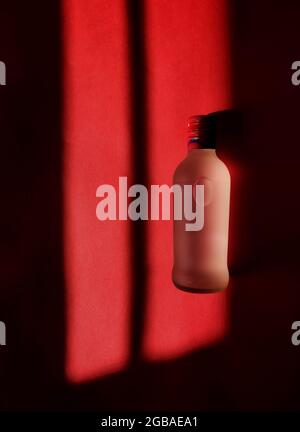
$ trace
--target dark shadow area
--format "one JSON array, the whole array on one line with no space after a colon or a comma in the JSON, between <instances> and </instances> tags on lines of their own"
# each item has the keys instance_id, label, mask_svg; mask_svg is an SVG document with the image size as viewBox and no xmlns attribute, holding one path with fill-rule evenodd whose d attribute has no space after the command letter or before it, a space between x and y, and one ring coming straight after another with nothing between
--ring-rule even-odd
<instances>
[{"instance_id":1,"label":"dark shadow area","mask_svg":"<svg viewBox=\"0 0 300 432\"><path fill-rule=\"evenodd\" d=\"M226 355L229 361L226 373L227 387L234 398L235 406L239 409L264 409L277 410L300 409L300 401L296 391L300 384L299 363L300 350L291 345L291 324L299 314L300 296L298 287L299 249L300 228L299 224L300 204L297 198L299 178L297 164L300 154L298 138L299 90L291 85L291 64L298 56L298 43L300 32L297 21L300 11L300 4L292 0L284 2L279 0L262 2L233 0L229 2L231 15L232 85L234 108L243 113L243 135L241 151L231 155L239 154L237 161L240 173L238 186L233 187L233 203L234 213L231 228L231 244L230 259L234 267L232 282L231 313L231 329Z\"/></svg>"},{"instance_id":2,"label":"dark shadow area","mask_svg":"<svg viewBox=\"0 0 300 432\"><path fill-rule=\"evenodd\" d=\"M0 319L7 324L7 346L1 348L0 363L0 410L13 410L48 409L55 405L63 380L65 336L63 263L62 256L62 232L61 159L62 153L61 130L61 114L62 110L61 85L60 1L54 0L23 2L14 0L0 3L0 59L5 62L7 70L7 86L0 86L0 119L1 141L0 174L1 178L0 247L1 262L0 291Z\"/></svg>"}]
</instances>

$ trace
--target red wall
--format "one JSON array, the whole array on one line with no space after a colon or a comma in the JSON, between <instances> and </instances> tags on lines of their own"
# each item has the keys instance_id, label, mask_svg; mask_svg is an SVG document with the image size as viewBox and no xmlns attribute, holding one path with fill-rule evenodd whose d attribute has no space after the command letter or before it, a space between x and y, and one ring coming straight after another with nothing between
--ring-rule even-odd
<instances>
[{"instance_id":1,"label":"red wall","mask_svg":"<svg viewBox=\"0 0 300 432\"><path fill-rule=\"evenodd\" d=\"M130 60L129 25L125 1L110 2L90 0L86 2L71 0L64 3L64 135L65 257L67 277L67 374L71 381L81 381L125 368L129 354L130 315L132 298L131 280L138 271L138 263L132 265L132 247L129 222L117 221L100 222L95 215L96 204L95 191L100 184L117 184L119 176L128 176L130 185L134 178L133 151L130 134L131 103L128 96L134 97L130 82L131 69ZM189 1L146 1L144 11L144 43L142 48L146 69L145 92L147 135L140 138L147 142L142 163L146 164L149 184L171 184L173 171L186 152L185 131L188 116L231 107L230 76L230 59L227 9L225 0ZM181 292L174 287L171 280L172 258L172 221L150 221L145 224L146 235L145 240L146 278L141 283L140 290L145 290L144 333L142 340L143 358L153 360L170 359L215 342L223 337L228 327L228 293L213 295L195 296Z\"/></svg>"}]
</instances>

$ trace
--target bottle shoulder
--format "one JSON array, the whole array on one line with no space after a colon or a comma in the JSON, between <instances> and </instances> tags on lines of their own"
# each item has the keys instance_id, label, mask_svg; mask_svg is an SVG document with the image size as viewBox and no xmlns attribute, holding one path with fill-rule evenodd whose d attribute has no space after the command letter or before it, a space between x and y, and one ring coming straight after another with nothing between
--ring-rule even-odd
<instances>
[{"instance_id":1,"label":"bottle shoulder","mask_svg":"<svg viewBox=\"0 0 300 432\"><path fill-rule=\"evenodd\" d=\"M220 174L226 177L230 177L229 171L226 165L218 156L215 152L211 153L203 151L199 151L191 154L189 153L186 158L181 161L176 168L173 176L174 182L183 181L187 178L191 177L192 179L196 176L202 176L213 177Z\"/></svg>"}]
</instances>

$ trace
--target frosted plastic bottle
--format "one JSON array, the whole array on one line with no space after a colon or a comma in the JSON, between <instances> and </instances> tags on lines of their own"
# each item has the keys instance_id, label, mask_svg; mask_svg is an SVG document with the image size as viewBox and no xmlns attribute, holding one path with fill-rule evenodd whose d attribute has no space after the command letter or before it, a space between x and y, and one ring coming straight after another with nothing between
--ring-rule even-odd
<instances>
[{"instance_id":1,"label":"frosted plastic bottle","mask_svg":"<svg viewBox=\"0 0 300 432\"><path fill-rule=\"evenodd\" d=\"M173 184L186 185L204 185L204 224L202 229L198 231L186 231L186 225L187 221L183 218L182 220L174 220L174 230L173 234L174 246L174 262L172 274L173 283L181 290L197 293L210 293L224 290L227 286L229 281L229 274L227 264L228 234L229 222L230 186L230 175L226 165L216 156L215 144L216 134L215 119L212 115L191 117L188 122L188 153L186 158L179 164L174 173Z\"/></svg>"}]
</instances>

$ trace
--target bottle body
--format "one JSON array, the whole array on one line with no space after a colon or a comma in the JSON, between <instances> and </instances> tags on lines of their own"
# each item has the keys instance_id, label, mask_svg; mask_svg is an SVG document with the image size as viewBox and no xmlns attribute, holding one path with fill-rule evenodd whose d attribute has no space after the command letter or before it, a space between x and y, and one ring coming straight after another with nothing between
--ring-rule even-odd
<instances>
[{"instance_id":1,"label":"bottle body","mask_svg":"<svg viewBox=\"0 0 300 432\"><path fill-rule=\"evenodd\" d=\"M173 183L181 186L188 185L204 185L204 225L200 231L187 231L185 218L173 221L174 262L172 274L173 283L180 289L187 291L205 293L221 291L227 287L229 280L229 275L227 263L230 192L230 174L225 164L218 158L214 149L195 148L189 151L185 160L181 162L175 171Z\"/></svg>"}]
</instances>

